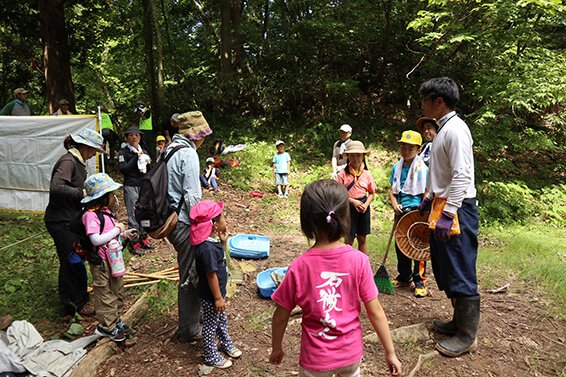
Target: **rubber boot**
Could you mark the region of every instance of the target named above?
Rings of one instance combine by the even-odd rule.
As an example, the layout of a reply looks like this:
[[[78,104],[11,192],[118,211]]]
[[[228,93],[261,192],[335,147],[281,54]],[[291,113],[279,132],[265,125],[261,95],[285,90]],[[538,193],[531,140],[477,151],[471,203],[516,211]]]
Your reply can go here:
[[[476,337],[479,323],[480,313],[480,295],[473,297],[460,297],[456,299],[455,306],[455,316],[457,331],[456,335],[450,338],[441,341],[436,344],[436,349],[444,355],[451,357],[456,357],[468,352],[476,351],[477,347],[477,341]]]
[[[447,335],[453,336],[457,333],[456,318],[455,303],[456,299],[451,299],[453,309],[454,308],[452,320],[448,321],[444,321],[436,319],[432,321],[433,326],[433,330],[439,333]]]

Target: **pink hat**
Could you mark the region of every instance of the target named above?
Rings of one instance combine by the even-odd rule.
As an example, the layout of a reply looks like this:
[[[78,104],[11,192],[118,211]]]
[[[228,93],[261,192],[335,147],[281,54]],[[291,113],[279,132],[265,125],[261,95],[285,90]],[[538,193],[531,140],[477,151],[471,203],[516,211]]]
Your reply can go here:
[[[213,226],[212,219],[220,215],[224,207],[224,203],[210,200],[207,200],[200,202],[193,206],[190,212],[191,225],[190,228],[190,242],[192,246],[197,245],[205,241],[209,237],[212,232]]]

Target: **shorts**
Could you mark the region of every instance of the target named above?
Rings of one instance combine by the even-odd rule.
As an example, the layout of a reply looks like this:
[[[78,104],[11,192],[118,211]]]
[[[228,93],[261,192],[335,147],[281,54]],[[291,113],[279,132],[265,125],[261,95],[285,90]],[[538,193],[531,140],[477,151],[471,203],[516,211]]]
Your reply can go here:
[[[361,376],[360,366],[361,360],[354,364],[329,371],[324,372],[312,371],[300,367],[299,372],[299,377],[331,377],[335,375],[338,377],[357,377]]]
[[[350,212],[351,220],[350,227],[349,240],[353,240],[358,235],[365,235],[370,234],[371,230],[370,211],[372,207],[368,207],[365,213],[358,212],[356,208],[350,203]],[[367,196],[362,198],[356,198],[364,203],[367,201]]]
[[[275,173],[275,184],[278,185],[288,185],[288,173]]]

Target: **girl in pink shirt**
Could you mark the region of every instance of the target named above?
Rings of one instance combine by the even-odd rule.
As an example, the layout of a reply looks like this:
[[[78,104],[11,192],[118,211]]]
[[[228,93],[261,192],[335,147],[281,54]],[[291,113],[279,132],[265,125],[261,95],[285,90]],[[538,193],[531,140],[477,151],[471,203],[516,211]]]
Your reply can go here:
[[[334,180],[320,180],[306,186],[301,198],[300,220],[302,230],[309,240],[315,239],[315,245],[292,262],[283,281],[271,298],[278,304],[272,322],[272,351],[269,361],[274,364],[280,364],[284,355],[282,341],[292,309],[297,305],[303,309],[299,376],[317,377],[344,376],[360,376],[360,365],[363,354],[363,335],[359,317],[362,300],[373,327],[378,335],[385,350],[385,360],[392,376],[402,376],[401,364],[396,356],[385,314],[378,299],[378,293],[374,280],[368,256],[340,241],[347,234],[349,223],[349,204],[347,190]]]
[[[376,185],[371,174],[367,169],[365,157],[369,152],[360,141],[350,141],[342,155],[346,155],[348,159],[348,165],[337,175],[336,180],[344,186],[348,192],[350,207],[350,230],[347,236],[347,243],[352,245],[355,238],[357,238],[359,250],[367,254],[367,249],[366,236],[371,232],[370,211],[370,206],[373,200],[376,189]]]
[[[113,192],[123,186],[115,182],[106,173],[98,173],[88,177],[85,183],[86,196],[80,201],[85,205],[85,210],[82,216],[82,220],[86,233],[99,258],[89,260],[93,283],[96,316],[99,323],[96,328],[95,334],[109,338],[117,342],[124,341],[130,328],[120,319],[122,312],[124,299],[123,294],[125,267],[122,254],[122,238],[134,239],[138,236],[137,229],[125,230],[125,226],[121,222],[117,222],[113,211],[118,205],[118,200]]]

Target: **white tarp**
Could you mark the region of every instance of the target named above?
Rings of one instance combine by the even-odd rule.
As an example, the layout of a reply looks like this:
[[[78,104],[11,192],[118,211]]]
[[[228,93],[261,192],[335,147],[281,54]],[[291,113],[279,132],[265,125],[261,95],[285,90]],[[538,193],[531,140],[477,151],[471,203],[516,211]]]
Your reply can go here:
[[[52,169],[56,161],[66,152],[63,146],[63,141],[66,136],[72,133],[76,133],[85,128],[97,129],[97,117],[93,115],[79,116],[0,116],[0,210],[21,211],[44,211],[48,203],[50,181]],[[96,159],[94,158],[87,162],[87,170],[89,174],[96,173]]]

